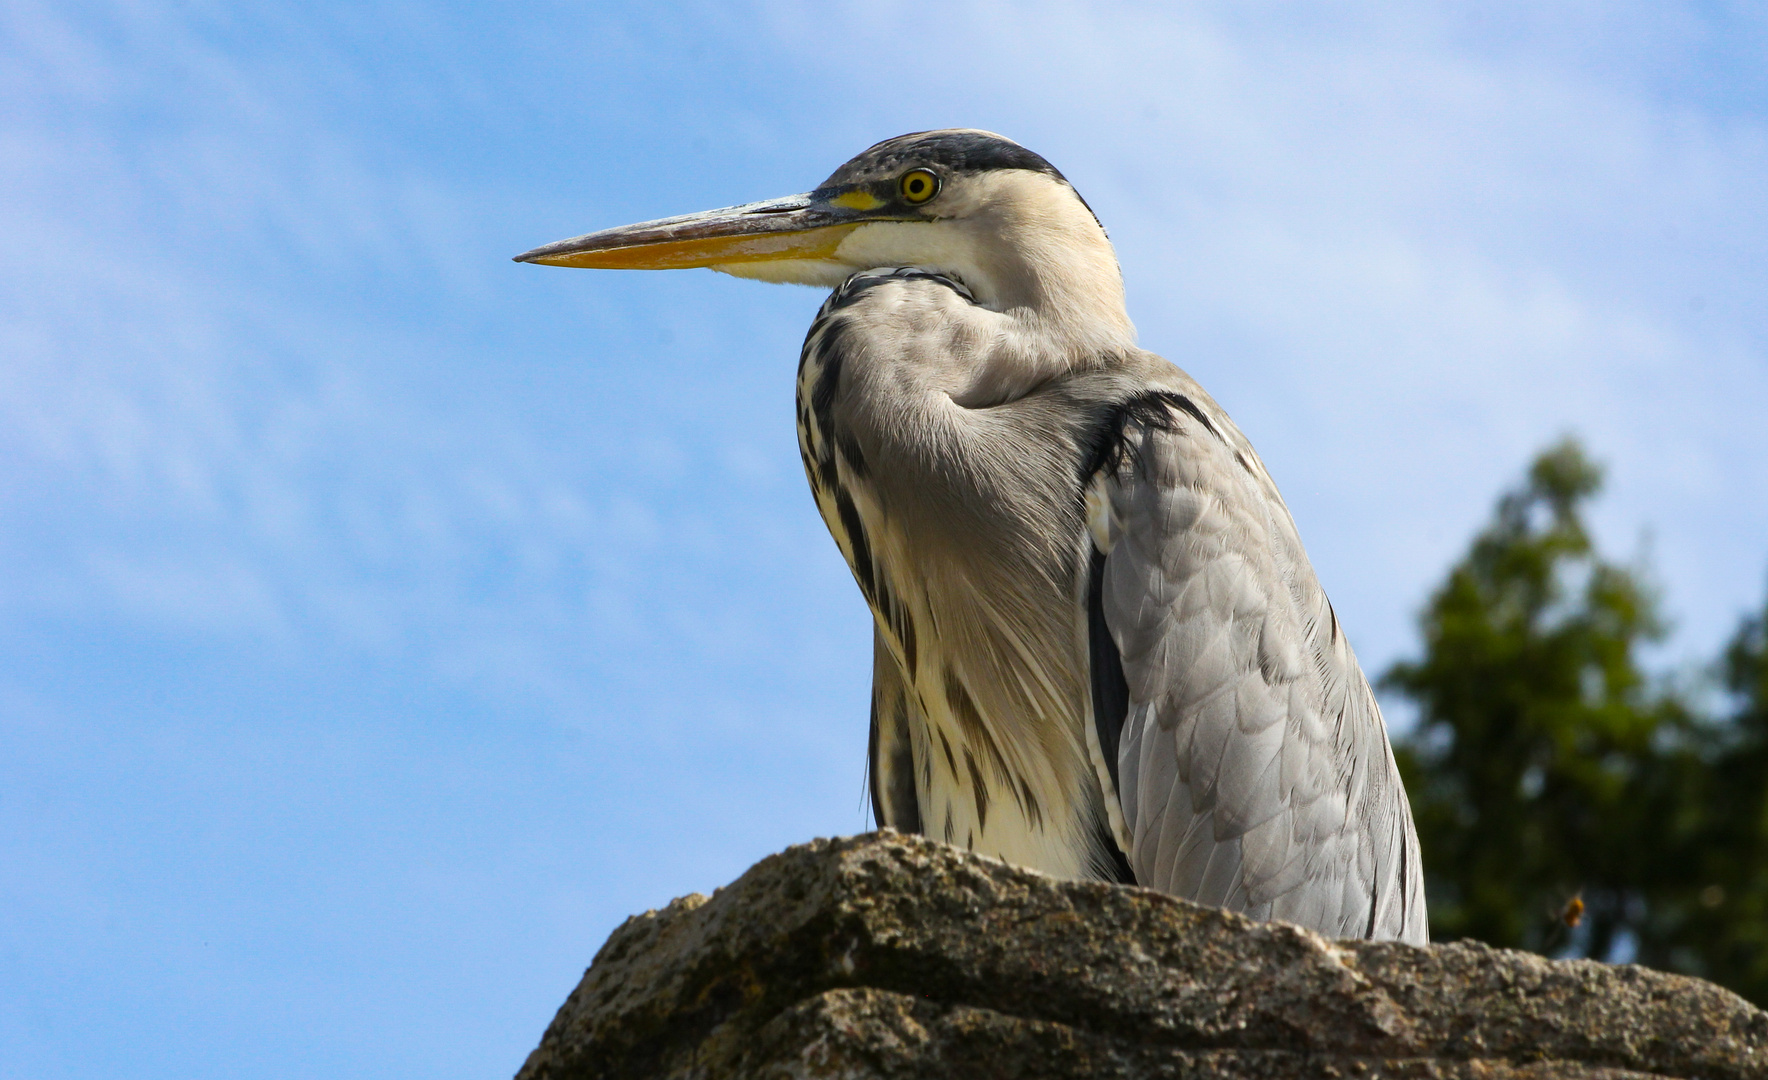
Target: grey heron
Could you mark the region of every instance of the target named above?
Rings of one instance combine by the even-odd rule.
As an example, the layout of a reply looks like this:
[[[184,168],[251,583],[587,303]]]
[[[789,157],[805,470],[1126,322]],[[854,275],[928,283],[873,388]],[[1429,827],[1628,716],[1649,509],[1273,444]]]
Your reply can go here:
[[[1189,374],[1137,346],[1114,250],[1095,214],[1060,172],[1037,154],[988,131],[950,130],[908,134],[870,147],[807,194],[614,228],[532,249],[517,260],[557,266],[652,269],[706,267],[743,277],[832,288],[801,349],[796,418],[804,467],[817,505],[874,616],[874,676],[868,782],[877,824],[928,835],[1059,876],[1129,882],[1336,936],[1426,942],[1427,924],[1417,837],[1380,711],[1275,484],[1246,437]]]

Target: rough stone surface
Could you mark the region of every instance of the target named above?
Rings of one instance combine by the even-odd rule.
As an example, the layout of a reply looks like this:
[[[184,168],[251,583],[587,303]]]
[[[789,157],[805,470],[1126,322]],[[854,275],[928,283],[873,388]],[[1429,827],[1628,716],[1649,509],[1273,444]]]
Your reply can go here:
[[[1401,1077],[1513,1079],[1658,1077],[1768,1078],[1768,1014],[1710,983],[1633,966],[1563,961],[1469,944],[1414,946],[1330,941],[1289,924],[1261,923],[1150,891],[1092,882],[1063,882],[923,839],[888,832],[798,846],[764,860],[709,899],[695,894],[626,921],[608,940],[519,1073],[518,1080],[877,1078]]]

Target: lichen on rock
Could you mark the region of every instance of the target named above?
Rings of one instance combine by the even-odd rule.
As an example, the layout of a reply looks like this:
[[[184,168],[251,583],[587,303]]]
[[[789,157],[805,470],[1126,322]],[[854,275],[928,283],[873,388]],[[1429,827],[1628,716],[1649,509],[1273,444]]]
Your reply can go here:
[[[1484,1078],[1607,1077],[1768,1078],[1768,1014],[1710,983],[1633,966],[1567,961],[1461,943],[1421,948],[1390,943],[1334,942],[1292,925],[1261,922],[1150,891],[1102,883],[1060,881],[925,839],[888,832],[804,844],[763,860],[713,897],[690,896],[629,919],[612,934],[519,1073],[518,1080],[1004,1077],[1425,1077]]]

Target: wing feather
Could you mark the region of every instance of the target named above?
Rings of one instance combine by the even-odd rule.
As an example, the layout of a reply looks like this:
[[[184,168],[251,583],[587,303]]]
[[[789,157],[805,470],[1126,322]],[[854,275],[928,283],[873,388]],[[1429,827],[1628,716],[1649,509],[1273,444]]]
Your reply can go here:
[[[1129,857],[1139,883],[1207,902],[1300,923],[1336,936],[1427,940],[1415,833],[1377,705],[1306,558],[1288,511],[1245,437],[1195,383],[1175,374],[1172,388],[1149,395],[1123,412],[1119,452],[1107,458],[1102,474],[1110,515],[1110,550],[1099,565],[1100,613],[1115,643],[1129,700],[1117,746],[1118,793],[1134,847]]]

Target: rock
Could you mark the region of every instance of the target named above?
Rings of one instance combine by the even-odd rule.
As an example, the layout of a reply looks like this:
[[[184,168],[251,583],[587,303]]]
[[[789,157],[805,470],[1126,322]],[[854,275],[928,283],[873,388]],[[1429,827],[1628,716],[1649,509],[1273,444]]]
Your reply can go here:
[[[1462,943],[1421,948],[1389,943],[1335,942],[1288,924],[1259,922],[1143,889],[1057,880],[921,838],[887,832],[798,846],[766,859],[709,899],[695,894],[629,920],[612,934],[519,1073],[518,1080],[790,1078],[1419,1077],[1467,1078],[1626,1077],[1768,1078],[1768,1015],[1711,983],[1637,967],[1562,960]]]

